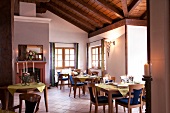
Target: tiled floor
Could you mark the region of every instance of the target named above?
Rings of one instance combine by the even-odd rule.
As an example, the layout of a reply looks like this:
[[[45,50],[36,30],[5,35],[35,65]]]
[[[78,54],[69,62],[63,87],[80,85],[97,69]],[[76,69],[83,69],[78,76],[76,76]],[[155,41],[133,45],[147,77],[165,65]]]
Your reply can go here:
[[[76,98],[73,97],[73,90],[71,95],[69,98],[69,89],[66,85],[65,88],[66,89],[59,90],[61,89],[54,87],[50,87],[52,88],[48,90],[48,99],[49,113],[89,113],[90,104],[89,99],[90,98],[88,92],[84,95],[82,94],[80,99],[78,96],[78,89],[77,92]],[[42,98],[41,99],[39,113],[46,113],[44,101],[44,98],[43,93],[37,93],[40,94]],[[15,93],[14,105],[18,105],[19,101],[18,95],[20,94]],[[100,105],[98,109],[98,113],[103,113],[103,107],[101,106]],[[124,113],[123,107],[119,106],[119,113]],[[138,113],[138,109],[134,108],[132,113]],[[94,113],[94,106],[92,106],[92,113]],[[106,113],[108,112],[108,106],[106,106]],[[18,112],[18,108],[17,110],[14,112]],[[143,109],[143,113],[144,113],[144,107]],[[115,107],[114,110],[115,112]],[[24,109],[23,110],[24,112]],[[127,110],[126,111],[127,113]]]

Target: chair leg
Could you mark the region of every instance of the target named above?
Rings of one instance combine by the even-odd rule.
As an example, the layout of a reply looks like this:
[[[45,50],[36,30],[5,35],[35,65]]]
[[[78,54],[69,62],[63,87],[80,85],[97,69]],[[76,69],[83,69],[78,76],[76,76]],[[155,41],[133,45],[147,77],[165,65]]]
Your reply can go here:
[[[124,108],[123,106],[124,110],[124,113],[126,112],[125,106]]]
[[[140,113],[142,113],[142,107],[143,106],[139,107]]]
[[[98,113],[98,105],[95,105],[95,113]]]
[[[70,89],[69,96],[70,97],[72,87],[70,85]]]
[[[115,103],[116,111],[116,113],[118,113],[118,105],[119,104]]]
[[[79,88],[79,99],[80,97],[80,86]]]
[[[90,103],[90,113],[91,113],[92,103]]]
[[[105,105],[103,105],[103,113],[105,113]]]
[[[129,108],[128,109],[128,113],[131,113],[131,110],[133,109]]]
[[[76,87],[73,87],[74,91],[74,99],[76,96]]]
[[[63,83],[61,79],[60,88],[61,91],[62,83]]]

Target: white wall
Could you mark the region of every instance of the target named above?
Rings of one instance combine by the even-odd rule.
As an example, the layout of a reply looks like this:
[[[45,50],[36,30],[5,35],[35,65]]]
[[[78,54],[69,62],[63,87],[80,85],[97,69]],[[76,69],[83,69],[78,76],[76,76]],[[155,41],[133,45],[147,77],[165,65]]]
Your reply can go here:
[[[110,74],[111,76],[115,76],[116,77],[116,81],[119,82],[120,80],[120,76],[125,74],[125,26],[122,26],[113,30],[111,30],[107,32],[100,34],[89,39],[90,42],[92,42],[96,40],[99,40],[105,38],[108,40],[113,41],[115,41],[115,45],[111,44],[110,52],[109,54],[109,58],[106,52],[106,72]]]
[[[88,41],[88,34],[84,31],[75,26],[68,22],[64,20],[59,17],[48,11],[44,14],[38,14],[37,16],[45,17],[50,18],[52,19],[50,25],[50,33],[49,42],[57,42],[74,43],[79,43],[78,66],[78,68],[83,69],[83,70],[86,69],[86,44]]]
[[[134,80],[137,81],[142,81],[142,77],[144,77],[141,75],[144,75],[144,64],[147,63],[147,27],[145,26],[134,26],[128,25],[127,27],[127,31],[128,47],[128,75],[130,75],[134,76]]]
[[[150,24],[151,44],[151,53],[152,71],[152,75],[153,79],[152,84],[152,96],[151,94],[152,102],[152,113],[169,113],[170,111],[170,66],[170,33],[169,35],[170,31],[169,25],[170,20],[169,16],[170,12],[169,0],[152,0],[150,1],[151,11],[150,15],[151,14],[150,18],[151,20]]]
[[[18,52],[17,54],[18,49],[18,45],[20,44],[33,45],[43,45],[43,49],[44,53],[43,54],[46,59],[47,63],[46,64],[46,71],[45,75],[46,83],[49,83],[50,82],[49,73],[48,66],[49,68],[49,42],[48,44],[49,40],[49,23],[43,23],[27,22],[23,22],[15,21],[14,24],[14,41],[13,45],[15,53],[15,59],[16,59]]]

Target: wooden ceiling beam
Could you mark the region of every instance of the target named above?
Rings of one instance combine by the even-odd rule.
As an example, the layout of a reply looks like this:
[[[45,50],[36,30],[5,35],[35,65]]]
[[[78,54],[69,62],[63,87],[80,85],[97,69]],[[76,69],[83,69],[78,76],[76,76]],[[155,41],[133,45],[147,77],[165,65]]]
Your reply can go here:
[[[93,7],[88,4],[82,0],[73,0],[85,7],[89,10],[95,14],[93,15],[99,16],[97,17],[101,18],[101,20],[107,23],[111,24],[112,23],[112,19],[104,14]]]
[[[45,8],[41,5],[43,3],[36,3],[36,13],[45,13],[47,9]]]
[[[65,15],[64,15],[62,11],[57,9],[53,6],[50,4],[46,4],[42,5],[47,8],[46,9],[55,14],[61,18],[76,26],[84,31],[89,32],[90,31],[87,27],[83,25],[78,23],[72,19],[69,18],[71,17],[69,17]]]
[[[46,3],[52,7],[54,8],[52,9],[55,9],[61,12],[71,19],[75,20],[81,24],[85,26],[87,26],[85,27],[91,30],[91,31],[95,31],[95,27],[90,24],[86,21],[84,20],[80,17],[76,15],[74,15],[69,11],[60,6],[59,5],[52,2]]]
[[[147,15],[147,11],[145,11],[140,17],[140,19],[145,19],[145,18]]]
[[[129,6],[128,7],[129,14],[131,14],[133,11],[138,5],[142,0],[133,0]]]
[[[123,15],[123,11],[120,10],[115,7],[116,6],[111,5],[107,2],[103,0],[97,0],[99,4],[100,4],[107,9],[109,9],[113,11],[115,15],[122,19],[123,17],[124,19]]]
[[[104,25],[99,21],[97,20],[95,21],[93,17],[89,15],[80,9],[79,9],[75,6],[71,4],[65,0],[59,0],[56,2],[54,3],[59,3],[65,5],[65,7],[68,7],[70,11],[71,9],[72,11],[77,13],[77,14],[81,16],[79,17],[81,17],[88,21],[88,22],[96,27],[100,28]],[[96,22],[97,21],[99,22]]]
[[[46,2],[50,2],[50,0],[20,0],[18,1],[25,2],[34,3],[41,2],[45,3]]]
[[[127,0],[121,0],[122,8],[124,15],[124,17],[128,17],[129,16],[128,13]]]
[[[14,15],[19,15],[19,1],[21,0],[15,0],[14,7]]]
[[[124,25],[128,25],[141,26],[146,26],[147,25],[147,21],[146,20],[142,20],[130,19],[125,19],[121,20],[117,22],[116,22],[113,24],[109,25],[105,27],[95,31],[88,34],[89,39],[90,38],[94,36],[98,35],[105,32],[115,29]]]

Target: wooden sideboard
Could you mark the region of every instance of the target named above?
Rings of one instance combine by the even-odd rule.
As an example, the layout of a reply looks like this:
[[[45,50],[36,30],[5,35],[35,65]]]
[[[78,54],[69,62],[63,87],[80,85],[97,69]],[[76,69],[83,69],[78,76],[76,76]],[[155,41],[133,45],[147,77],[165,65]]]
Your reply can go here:
[[[36,61],[18,61],[20,62],[16,62],[15,65],[15,72],[16,74],[15,79],[15,83],[20,83],[21,81],[19,77],[21,74],[22,76],[23,70],[24,67],[26,71],[26,68],[34,68],[32,67],[40,69],[40,77],[39,75],[40,82],[46,83],[45,82],[45,66],[46,62]]]

